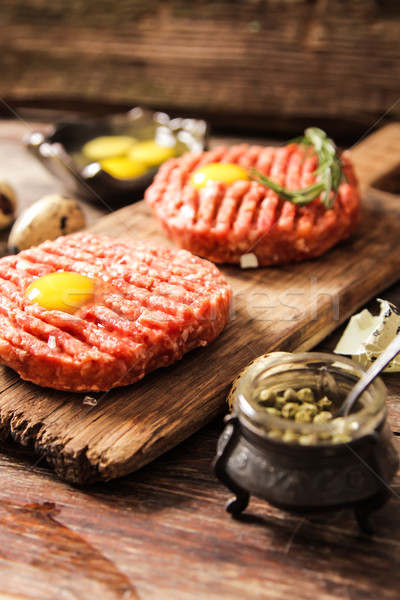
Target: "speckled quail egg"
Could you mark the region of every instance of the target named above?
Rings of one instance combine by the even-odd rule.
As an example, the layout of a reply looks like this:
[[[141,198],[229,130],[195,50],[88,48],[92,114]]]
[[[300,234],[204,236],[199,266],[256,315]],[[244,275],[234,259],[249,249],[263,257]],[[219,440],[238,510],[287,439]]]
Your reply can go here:
[[[5,229],[10,226],[14,219],[17,202],[16,195],[14,190],[7,182],[0,181],[0,230]]]
[[[76,199],[59,194],[51,194],[43,197],[31,205],[20,214],[16,220],[10,232],[8,243],[9,250],[12,252],[18,252],[25,249],[39,244],[46,240],[53,240],[59,236],[68,234],[83,228],[86,224],[86,220],[83,212]]]

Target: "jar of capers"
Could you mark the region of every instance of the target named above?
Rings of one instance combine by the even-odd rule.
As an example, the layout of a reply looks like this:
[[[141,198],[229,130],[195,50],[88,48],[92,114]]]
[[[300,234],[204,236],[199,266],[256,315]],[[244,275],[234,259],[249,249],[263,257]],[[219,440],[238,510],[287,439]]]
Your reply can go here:
[[[398,455],[386,419],[386,389],[381,379],[377,378],[361,396],[351,414],[344,417],[336,416],[346,396],[364,371],[354,362],[341,356],[319,353],[280,353],[276,357],[272,354],[246,368],[234,387],[232,414],[228,417],[225,429],[219,441],[215,463],[216,476],[235,492],[236,498],[227,506],[230,512],[241,512],[246,506],[251,492],[274,504],[288,508],[321,507],[351,503],[362,503],[378,494],[384,493],[398,466]]]
[[[378,379],[360,398],[352,414],[345,418],[336,416],[347,394],[362,374],[361,368],[352,361],[335,355],[322,355],[318,353],[292,354],[287,353],[274,362],[272,354],[267,362],[257,364],[254,369],[248,369],[236,390],[235,410],[250,427],[259,428],[263,435],[285,442],[296,443],[302,445],[329,445],[337,443],[348,443],[366,433],[371,432],[384,415],[385,409],[386,391],[382,381]]]

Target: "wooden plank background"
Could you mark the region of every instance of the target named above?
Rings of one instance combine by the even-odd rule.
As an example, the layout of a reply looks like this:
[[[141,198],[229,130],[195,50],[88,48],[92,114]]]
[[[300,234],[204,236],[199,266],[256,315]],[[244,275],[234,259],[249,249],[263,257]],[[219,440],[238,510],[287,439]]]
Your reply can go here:
[[[258,132],[301,129],[304,121],[327,127],[333,137],[359,135],[375,123],[400,118],[400,3],[396,0],[354,0],[350,2],[331,2],[327,0],[171,0],[75,1],[2,0],[0,15],[0,95],[5,102],[0,108],[45,105],[80,108],[92,111],[119,107],[126,108],[141,104],[175,113],[206,117],[215,128],[248,129]]]

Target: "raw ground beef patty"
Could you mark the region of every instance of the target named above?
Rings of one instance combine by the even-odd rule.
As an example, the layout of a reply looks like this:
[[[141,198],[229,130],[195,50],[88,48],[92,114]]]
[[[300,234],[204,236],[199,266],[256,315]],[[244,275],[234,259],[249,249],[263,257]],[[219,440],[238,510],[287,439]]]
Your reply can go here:
[[[356,180],[350,161],[346,155],[342,155],[343,169],[348,182],[341,182],[337,196],[331,209],[326,209],[319,197],[303,207],[281,199],[269,188],[253,180],[239,180],[229,184],[215,181],[198,190],[190,182],[191,175],[200,167],[217,162],[237,164],[247,170],[254,168],[277,183],[291,190],[299,189],[313,184],[316,180],[314,172],[317,167],[316,154],[305,156],[304,146],[292,143],[282,147],[265,147],[244,144],[230,147],[220,147],[201,154],[188,153],[179,158],[168,160],[159,170],[151,186],[146,190],[145,197],[168,236],[179,246],[215,262],[240,263],[241,256],[248,253],[256,254],[260,266],[283,264],[319,256],[353,232],[360,219],[360,200]]]
[[[151,370],[173,363],[189,350],[209,343],[219,335],[228,321],[231,290],[221,273],[214,265],[185,251],[161,247],[149,247],[142,242],[132,243],[85,233],[78,233],[61,237],[11,256],[0,259],[0,362],[14,369],[22,378],[43,386],[72,391],[102,391],[136,382]],[[96,289],[93,301],[80,308],[72,315],[59,310],[48,310],[29,301],[24,293],[29,284],[36,278],[57,271],[70,271],[94,278]]]

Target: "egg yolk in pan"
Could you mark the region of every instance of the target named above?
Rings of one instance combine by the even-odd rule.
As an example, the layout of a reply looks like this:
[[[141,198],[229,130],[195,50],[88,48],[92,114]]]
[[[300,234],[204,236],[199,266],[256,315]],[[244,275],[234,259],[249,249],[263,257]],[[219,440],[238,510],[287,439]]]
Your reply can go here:
[[[98,161],[117,156],[121,156],[127,153],[132,146],[137,143],[136,139],[130,136],[125,136],[122,135],[118,136],[103,136],[92,139],[83,146],[82,150],[84,157],[91,161]]]
[[[198,189],[205,187],[208,183],[215,182],[222,182],[230,185],[236,181],[241,180],[248,180],[249,178],[247,171],[239,165],[231,163],[211,163],[195,170],[190,179],[191,184]]]
[[[82,306],[94,300],[95,287],[93,279],[78,273],[57,271],[59,272],[50,273],[36,279],[26,289],[25,294],[30,302],[37,304],[48,310],[57,310],[73,314]]]
[[[100,162],[102,169],[114,177],[120,179],[128,179],[142,176],[148,171],[147,166],[131,159],[127,157],[122,156],[120,157],[114,157],[105,159]]]
[[[157,167],[166,160],[175,156],[175,148],[161,145],[151,139],[146,141],[140,142],[132,147],[128,155],[131,160],[145,164],[148,168]]]

